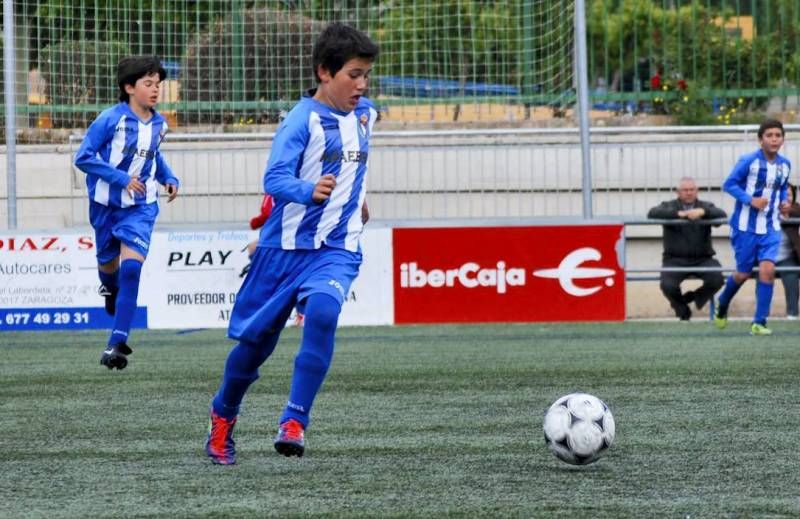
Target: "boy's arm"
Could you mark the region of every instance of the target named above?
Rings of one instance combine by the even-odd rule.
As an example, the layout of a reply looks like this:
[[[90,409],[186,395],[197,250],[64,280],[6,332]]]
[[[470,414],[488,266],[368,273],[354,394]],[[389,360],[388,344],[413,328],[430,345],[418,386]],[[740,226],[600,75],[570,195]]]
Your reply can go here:
[[[315,188],[314,183],[297,178],[297,167],[308,143],[309,135],[307,124],[295,124],[287,119],[283,128],[279,130],[275,137],[264,177],[264,189],[266,193],[270,194],[277,200],[286,200],[305,205],[311,205],[315,203],[312,198]]]
[[[752,199],[753,199],[751,195],[747,194],[741,186],[744,182],[747,176],[749,167],[748,162],[742,157],[737,163],[723,184],[723,190],[734,197],[739,202],[746,205],[751,205]]]
[[[74,165],[86,174],[96,175],[108,183],[117,187],[126,188],[130,182],[130,176],[125,172],[117,169],[98,157],[98,152],[113,136],[115,127],[111,118],[102,113],[90,126],[76,154]]]
[[[163,185],[167,185],[170,184],[180,188],[180,181],[173,173],[171,169],[164,159],[160,151],[156,151],[156,170],[155,177],[157,181]]]

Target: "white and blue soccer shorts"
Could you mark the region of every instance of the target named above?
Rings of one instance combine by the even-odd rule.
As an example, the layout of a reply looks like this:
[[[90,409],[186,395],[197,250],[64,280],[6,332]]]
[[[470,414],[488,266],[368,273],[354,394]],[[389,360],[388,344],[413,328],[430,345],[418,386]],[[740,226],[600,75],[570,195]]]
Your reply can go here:
[[[132,206],[125,208],[104,205],[90,200],[89,216],[91,224],[95,231],[95,238],[97,251],[96,255],[99,264],[105,264],[119,256],[121,243],[127,246],[146,258],[148,253],[153,228],[159,212],[158,203],[152,203]]]
[[[259,344],[268,336],[281,330],[289,317],[294,306],[299,302],[301,307],[306,298],[312,294],[321,293],[331,295],[341,306],[345,301],[351,285],[357,276],[362,259],[361,253],[323,246],[318,250],[288,250],[266,247],[258,247],[252,258],[250,269],[238,293],[231,315],[228,332],[229,338]]]
[[[731,231],[731,243],[733,248],[736,264],[737,271],[743,273],[750,273],[754,267],[763,261],[770,261],[775,264],[778,255],[781,238],[781,231],[770,231],[764,234],[759,234],[748,231],[743,231],[733,228]]]

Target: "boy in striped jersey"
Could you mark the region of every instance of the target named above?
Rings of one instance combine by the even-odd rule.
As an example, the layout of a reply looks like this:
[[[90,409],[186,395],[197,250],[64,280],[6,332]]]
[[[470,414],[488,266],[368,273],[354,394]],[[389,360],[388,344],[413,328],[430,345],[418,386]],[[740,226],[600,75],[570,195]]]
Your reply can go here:
[[[766,326],[772,300],[776,260],[779,249],[781,235],[780,214],[788,209],[788,180],[792,164],[787,159],[778,153],[784,142],[784,128],[780,121],[771,119],[763,122],[758,129],[759,150],[741,157],[724,183],[722,188],[736,199],[735,208],[730,221],[732,245],[736,262],[736,269],[727,280],[717,304],[714,319],[715,325],[722,330],[727,324],[727,313],[730,302],[743,283],[751,276],[752,268],[758,265],[758,274],[756,290],[756,307],[751,329],[751,335],[771,335],[772,331]]]
[[[313,47],[312,64],[318,86],[301,99],[277,129],[264,178],[264,190],[275,198],[272,213],[263,226],[257,248],[231,314],[228,336],[238,341],[227,357],[221,385],[212,401],[206,451],[214,464],[235,464],[233,430],[245,392],[259,376],[259,368],[274,350],[281,331],[296,303],[305,316],[302,340],[295,361],[288,402],[280,419],[274,449],[286,456],[302,456],[305,448],[304,432],[308,425],[311,407],[329,368],[334,348],[334,336],[341,308],[362,261],[359,239],[362,230],[369,140],[378,111],[364,96],[378,48],[366,35],[347,25],[332,23],[323,31]]]
[[[110,369],[125,369],[131,349],[127,343],[131,325],[135,311],[142,265],[147,255],[153,227],[159,211],[158,198],[158,183],[166,187],[169,203],[177,197],[179,183],[158,149],[168,129],[166,121],[154,108],[158,100],[160,82],[167,74],[158,59],[151,56],[134,56],[121,59],[117,69],[117,81],[120,91],[118,104],[102,112],[90,126],[75,158],[75,166],[85,173],[90,200],[89,215],[91,224],[95,231],[99,274],[106,311],[114,317],[114,325],[100,362]]]

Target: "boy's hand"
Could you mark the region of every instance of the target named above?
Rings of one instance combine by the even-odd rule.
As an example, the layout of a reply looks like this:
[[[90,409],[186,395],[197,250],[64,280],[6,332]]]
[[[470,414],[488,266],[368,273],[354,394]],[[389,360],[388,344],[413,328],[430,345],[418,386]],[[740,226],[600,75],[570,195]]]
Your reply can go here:
[[[315,186],[312,196],[312,200],[317,203],[321,203],[329,198],[336,184],[336,178],[331,174],[327,174],[320,177],[320,178]]]
[[[767,207],[769,201],[767,198],[761,197],[757,197],[759,198],[752,198],[750,205],[755,208],[759,210],[762,210]]]
[[[145,184],[140,181],[138,176],[133,176],[126,187],[126,191],[133,192],[140,194],[146,194],[146,188]]]
[[[166,184],[166,189],[168,196],[168,198],[167,203],[171,202],[177,197],[178,193],[178,188],[176,185],[172,184]]]

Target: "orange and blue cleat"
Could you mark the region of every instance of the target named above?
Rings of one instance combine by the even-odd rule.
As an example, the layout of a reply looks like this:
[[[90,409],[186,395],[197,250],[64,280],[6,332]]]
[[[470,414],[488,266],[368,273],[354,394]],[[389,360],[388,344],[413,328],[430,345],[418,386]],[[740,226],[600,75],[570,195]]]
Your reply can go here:
[[[302,424],[298,421],[294,419],[290,419],[279,426],[279,430],[274,442],[274,446],[277,452],[287,457],[294,456],[302,457],[304,453],[304,429]]]
[[[233,439],[233,431],[237,418],[227,419],[216,414],[212,409],[210,412],[210,417],[209,430],[205,448],[207,454],[211,459],[214,464],[225,465],[230,465],[235,464],[235,443]]]

